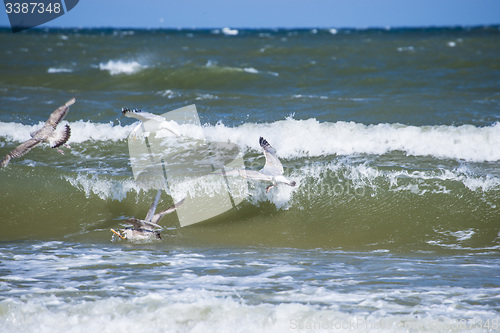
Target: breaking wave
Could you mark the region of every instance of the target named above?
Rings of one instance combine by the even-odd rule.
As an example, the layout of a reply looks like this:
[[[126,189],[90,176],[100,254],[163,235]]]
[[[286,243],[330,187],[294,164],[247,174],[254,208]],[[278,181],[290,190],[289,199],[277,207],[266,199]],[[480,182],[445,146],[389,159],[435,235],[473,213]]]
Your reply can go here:
[[[500,160],[500,122],[483,128],[471,125],[451,126],[411,126],[387,123],[368,125],[352,122],[320,122],[313,118],[305,120],[288,119],[269,123],[246,123],[236,127],[227,126],[221,123],[214,125],[205,124],[203,128],[206,139],[215,142],[230,142],[238,145],[243,149],[260,150],[258,139],[263,135],[276,149],[279,157],[290,159],[309,157],[318,157],[330,155],[345,155],[366,154],[381,155],[397,151],[403,152],[408,156],[428,156],[439,159],[450,159],[471,162],[490,162]],[[68,123],[72,129],[71,142],[81,143],[87,141],[116,141],[126,139],[134,125],[118,125],[111,123],[95,123],[82,120]],[[43,122],[33,125],[0,122],[0,136],[9,141],[23,141],[29,139],[29,133],[42,127]],[[189,128],[186,132],[189,136]]]

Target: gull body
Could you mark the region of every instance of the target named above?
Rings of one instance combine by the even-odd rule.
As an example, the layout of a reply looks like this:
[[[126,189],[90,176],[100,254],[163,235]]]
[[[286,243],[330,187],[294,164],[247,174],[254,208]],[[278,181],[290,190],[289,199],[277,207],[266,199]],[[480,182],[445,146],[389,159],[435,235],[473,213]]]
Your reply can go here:
[[[112,232],[120,238],[134,241],[158,239],[162,239],[160,232],[163,228],[158,223],[162,217],[173,212],[183,203],[184,199],[183,199],[170,207],[158,213],[155,212],[161,194],[161,190],[158,190],[157,194],[144,220],[135,218],[131,218],[124,221],[124,223],[132,225],[118,231],[111,229]]]
[[[131,218],[124,221],[124,223],[130,224],[132,226],[121,229],[118,232],[112,229],[110,230],[122,239],[135,240],[161,239],[160,230],[161,232],[162,227],[157,224],[135,218]]]
[[[180,136],[170,128],[168,123],[164,117],[137,109],[131,110],[127,108],[122,108],[122,114],[127,117],[136,119],[141,121],[142,123],[151,122],[151,121],[156,122],[160,129],[165,129],[169,131],[176,136]]]
[[[46,142],[50,144],[51,148],[56,148],[59,153],[64,154],[64,152],[58,148],[62,145],[69,147],[66,143],[70,139],[71,131],[69,125],[65,125],[65,128],[61,131],[56,131],[57,126],[64,118],[69,111],[69,107],[75,103],[76,99],[73,98],[53,111],[41,129],[31,133],[31,139],[24,142],[4,157],[4,158],[0,163],[0,167],[4,167],[8,165],[9,161],[13,158],[18,158],[26,154],[33,148],[42,142]]]
[[[287,178],[283,174],[284,170],[282,164],[276,155],[275,149],[262,137],[259,138],[259,143],[263,150],[266,160],[264,167],[259,171],[243,169],[238,169],[237,173],[244,178],[246,178],[258,181],[263,181],[272,182],[272,184],[266,188],[267,194],[270,190],[270,189],[276,186],[280,183],[282,183],[293,187],[296,186],[296,182]],[[228,175],[232,175],[231,172],[227,172]]]

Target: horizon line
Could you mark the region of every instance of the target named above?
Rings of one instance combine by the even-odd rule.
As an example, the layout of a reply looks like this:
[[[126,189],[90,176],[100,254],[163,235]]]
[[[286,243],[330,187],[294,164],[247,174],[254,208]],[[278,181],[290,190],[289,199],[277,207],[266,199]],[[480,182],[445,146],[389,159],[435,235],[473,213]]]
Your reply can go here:
[[[439,25],[410,25],[392,26],[388,25],[384,26],[344,26],[340,27],[332,26],[309,26],[287,27],[238,27],[228,26],[206,27],[130,27],[122,26],[118,27],[108,26],[78,27],[47,26],[30,28],[23,31],[32,30],[44,30],[48,29],[75,30],[110,29],[117,30],[165,30],[188,31],[198,31],[219,30],[228,29],[240,31],[271,30],[269,31],[298,30],[317,30],[321,31],[338,30],[380,30],[403,29],[421,29],[460,28],[464,29],[471,28],[488,28],[500,27],[500,23],[493,23],[489,24],[469,24]],[[8,25],[0,26],[0,29],[13,29]]]

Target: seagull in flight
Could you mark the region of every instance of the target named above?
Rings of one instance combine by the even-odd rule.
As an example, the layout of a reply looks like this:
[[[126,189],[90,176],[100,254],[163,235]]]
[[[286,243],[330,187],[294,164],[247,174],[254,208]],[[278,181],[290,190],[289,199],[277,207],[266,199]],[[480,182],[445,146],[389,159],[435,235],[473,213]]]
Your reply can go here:
[[[159,191],[145,219],[143,220],[135,218],[131,218],[124,221],[124,223],[132,225],[128,227],[118,230],[110,229],[114,234],[120,238],[134,241],[139,240],[162,239],[160,232],[163,228],[158,223],[162,217],[173,212],[183,203],[184,199],[183,199],[165,210],[155,214],[156,209],[161,191]]]
[[[122,108],[122,114],[127,117],[132,118],[139,119],[143,124],[149,121],[153,121],[158,123],[160,129],[165,129],[177,136],[181,136],[170,128],[168,123],[164,117],[137,109],[131,110],[128,108]]]
[[[71,133],[70,125],[65,125],[64,129],[60,131],[56,131],[57,126],[64,118],[69,111],[69,107],[75,103],[76,99],[72,98],[63,105],[59,107],[54,111],[51,114],[49,118],[41,129],[31,133],[31,139],[27,140],[5,156],[3,160],[0,163],[0,167],[4,167],[8,165],[9,161],[13,158],[18,158],[26,154],[33,148],[42,142],[46,142],[50,144],[51,148],[56,148],[58,152],[64,155],[64,152],[57,147],[64,145],[69,148],[71,148],[65,143],[69,140]]]
[[[266,162],[263,168],[259,171],[243,169],[239,169],[235,170],[238,174],[244,178],[260,181],[272,182],[273,183],[266,188],[266,193],[268,193],[271,188],[275,187],[279,183],[283,183],[292,187],[296,186],[296,182],[292,180],[287,179],[283,174],[284,172],[282,164],[276,155],[275,149],[262,137],[259,138],[259,143],[262,148],[264,152]],[[232,176],[235,173],[230,171],[225,174]]]

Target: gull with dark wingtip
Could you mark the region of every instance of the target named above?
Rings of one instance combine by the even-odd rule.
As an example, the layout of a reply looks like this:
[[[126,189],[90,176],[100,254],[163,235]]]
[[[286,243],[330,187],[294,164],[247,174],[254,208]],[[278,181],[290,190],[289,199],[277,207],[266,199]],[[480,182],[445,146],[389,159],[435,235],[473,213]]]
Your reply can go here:
[[[168,123],[164,117],[137,109],[130,110],[129,108],[122,108],[122,114],[127,117],[132,118],[139,120],[143,123],[152,121],[157,123],[160,129],[165,129],[173,134],[178,137],[180,135],[171,129]]]
[[[260,181],[272,182],[273,183],[266,188],[266,194],[279,183],[283,183],[292,187],[296,186],[296,182],[288,179],[283,175],[284,172],[282,164],[276,155],[275,149],[262,137],[259,137],[259,143],[264,151],[266,162],[263,168],[259,171],[253,170],[241,169],[225,172],[226,175],[231,176],[236,176],[238,175],[244,178]]]
[[[72,98],[63,105],[53,111],[49,118],[41,129],[30,134],[31,138],[23,143],[6,155],[0,163],[0,167],[6,167],[12,158],[18,158],[26,154],[33,148],[42,142],[46,142],[50,144],[51,148],[56,148],[58,152],[64,155],[64,152],[57,147],[64,145],[69,148],[69,146],[65,143],[69,140],[71,133],[70,125],[65,125],[65,128],[61,131],[56,131],[57,126],[64,118],[69,111],[69,107],[75,103],[76,99]]]

